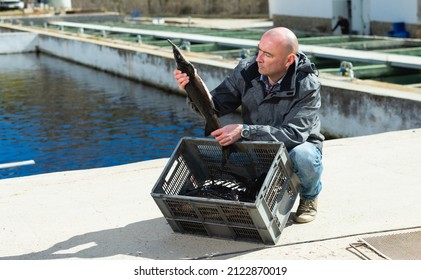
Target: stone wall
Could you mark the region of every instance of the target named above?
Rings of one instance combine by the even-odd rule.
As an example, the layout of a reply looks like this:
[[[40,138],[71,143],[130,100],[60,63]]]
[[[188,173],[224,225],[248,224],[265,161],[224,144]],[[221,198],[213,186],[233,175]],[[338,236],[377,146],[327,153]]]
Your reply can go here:
[[[372,21],[370,24],[370,28],[372,33],[372,35],[383,36],[387,36],[387,32],[393,30],[393,23],[387,22]],[[405,24],[405,28],[407,32],[408,31],[411,38],[421,38],[421,25],[411,24]]]
[[[268,17],[268,0],[232,0],[228,1],[222,0],[192,0],[188,1],[182,0],[109,0],[72,0],[72,5],[73,9],[110,11],[115,12],[117,11],[123,14],[129,14],[136,10],[141,12],[142,16],[167,16],[190,15],[204,15],[213,17],[236,16],[234,17],[259,16]]]

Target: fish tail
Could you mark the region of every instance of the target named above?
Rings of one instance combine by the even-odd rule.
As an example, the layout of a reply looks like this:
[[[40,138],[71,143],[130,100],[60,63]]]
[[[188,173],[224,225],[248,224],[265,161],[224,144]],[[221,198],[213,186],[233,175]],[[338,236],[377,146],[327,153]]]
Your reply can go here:
[[[222,155],[223,153],[222,162],[222,166],[225,166],[227,162],[228,162],[230,157],[232,153],[238,152],[238,150],[235,143],[231,145],[222,147]]]

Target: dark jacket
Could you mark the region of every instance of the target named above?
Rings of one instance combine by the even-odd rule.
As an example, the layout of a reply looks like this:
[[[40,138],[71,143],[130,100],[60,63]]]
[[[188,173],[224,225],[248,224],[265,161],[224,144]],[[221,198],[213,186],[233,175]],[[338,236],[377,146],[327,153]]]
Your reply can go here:
[[[340,26],[342,35],[343,34],[348,34],[350,33],[349,26],[349,21],[347,19],[343,18],[341,20],[340,18],[332,30],[332,32],[335,31],[338,26]]]
[[[321,125],[318,113],[321,104],[320,89],[321,85],[317,77],[315,65],[303,54],[299,53],[294,64],[290,66],[281,83],[274,86],[269,94],[265,96],[264,85],[260,78],[255,57],[243,60],[238,64],[230,76],[211,92],[216,112],[220,116],[232,113],[240,106],[244,123],[250,125],[251,135],[250,140],[261,141],[279,141],[284,143],[288,151],[306,141],[316,144],[321,150],[324,137],[320,132]]]

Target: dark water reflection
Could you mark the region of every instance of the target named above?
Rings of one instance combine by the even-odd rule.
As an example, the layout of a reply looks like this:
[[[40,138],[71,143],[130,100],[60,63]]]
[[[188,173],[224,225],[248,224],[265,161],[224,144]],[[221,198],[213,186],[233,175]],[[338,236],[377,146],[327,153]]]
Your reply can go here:
[[[14,168],[0,169],[0,178],[7,178],[59,171],[111,166],[170,156],[182,136],[203,137],[203,120],[195,115],[187,108],[183,97],[168,93],[142,84],[44,55],[38,56],[34,54],[19,54],[17,55],[0,55],[0,164],[34,159],[36,164]],[[240,120],[238,116],[223,119],[223,123]]]

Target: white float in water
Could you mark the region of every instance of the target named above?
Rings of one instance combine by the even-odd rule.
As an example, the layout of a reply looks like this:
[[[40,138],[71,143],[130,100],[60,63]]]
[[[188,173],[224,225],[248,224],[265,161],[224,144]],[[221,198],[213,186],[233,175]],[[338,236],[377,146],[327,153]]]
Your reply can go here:
[[[27,165],[35,164],[35,161],[33,160],[28,160],[24,161],[16,162],[0,164],[0,169],[7,168],[17,167]]]

